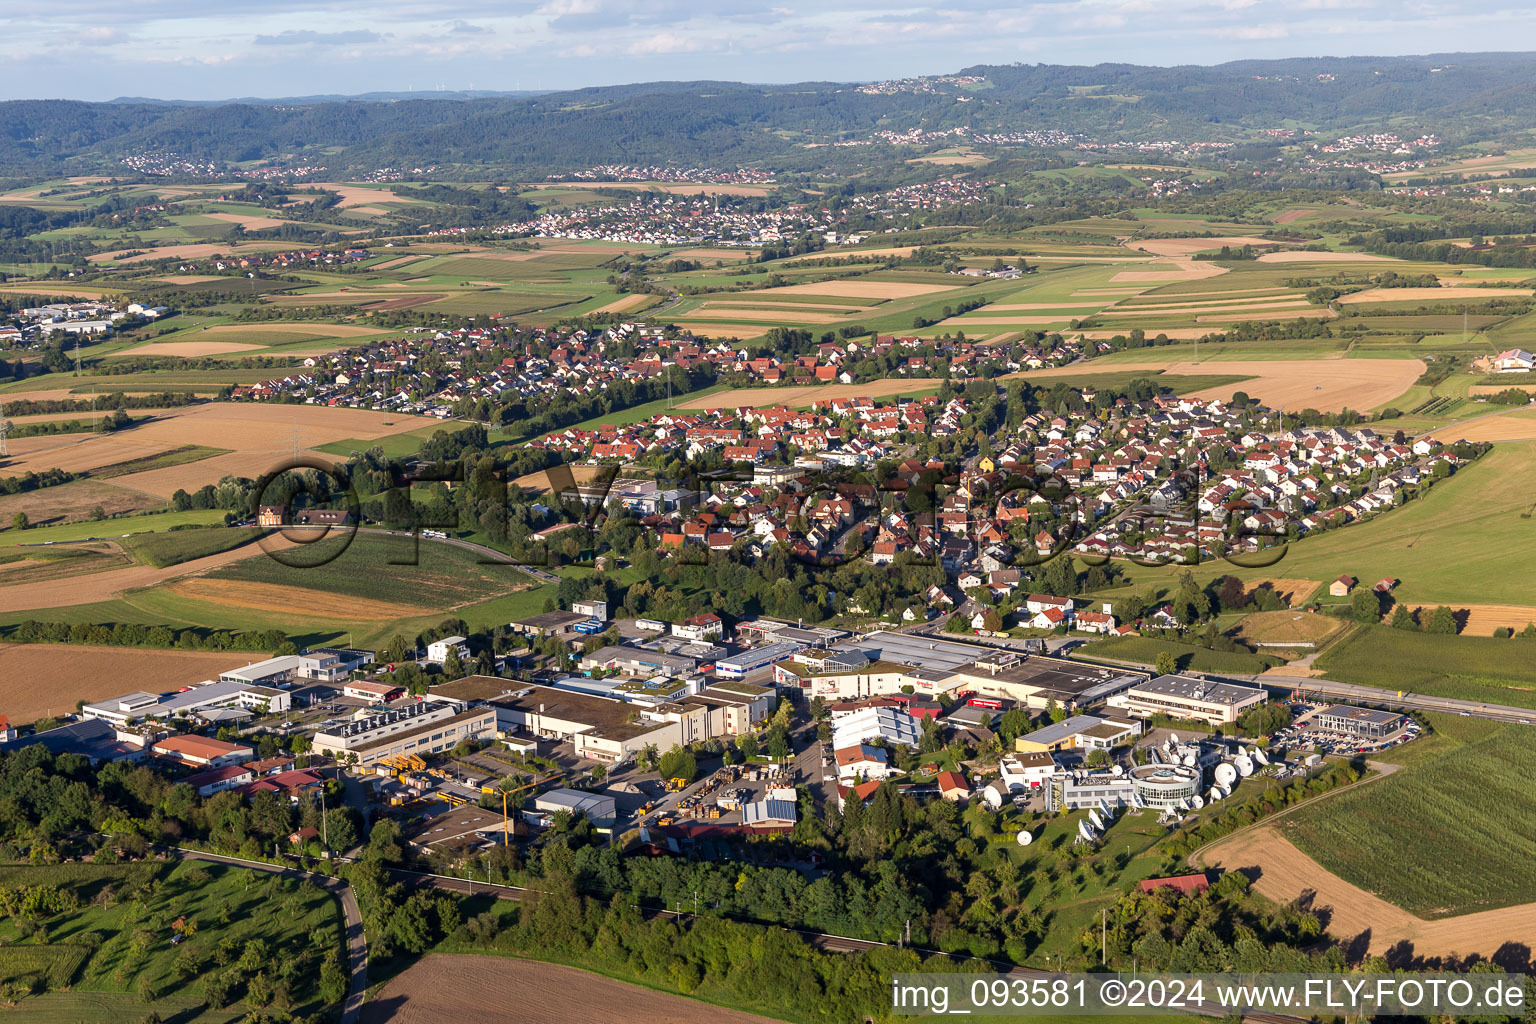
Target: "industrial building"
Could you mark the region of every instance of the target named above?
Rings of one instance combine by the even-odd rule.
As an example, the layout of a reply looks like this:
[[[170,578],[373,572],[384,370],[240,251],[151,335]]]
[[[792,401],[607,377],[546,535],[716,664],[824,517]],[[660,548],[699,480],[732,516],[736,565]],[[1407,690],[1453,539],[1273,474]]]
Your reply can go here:
[[[756,670],[768,667],[793,656],[801,649],[798,645],[790,643],[775,643],[751,649],[718,660],[715,664],[717,674],[724,677],[738,678]]]
[[[1035,789],[1047,783],[1060,769],[1050,753],[1035,751],[1006,756],[1000,760],[1000,780],[1009,792],[1014,793]]]
[[[450,750],[466,739],[489,739],[496,731],[496,713],[489,708],[472,708],[460,711],[451,705],[422,701],[356,717],[344,723],[323,728],[313,737],[312,750],[318,754],[328,754],[342,761],[354,757],[359,765],[369,765],[384,758],[414,754],[422,756]]]
[[[1147,679],[1147,674],[1121,669],[1110,669],[1042,655],[1026,655],[1013,652],[996,651],[986,653],[954,671],[960,690],[1015,701],[1033,710],[1043,710],[1053,703],[1068,711],[1086,707],[1125,691]]]
[[[584,816],[601,830],[611,828],[617,818],[617,807],[615,799],[608,795],[563,788],[557,788],[539,794],[533,798],[533,806],[540,818],[563,811]]]
[[[246,682],[220,679],[222,681],[197,684],[186,690],[162,696],[141,691],[83,705],[80,712],[84,717],[103,719],[118,726],[148,719],[162,720],[196,716],[210,721],[248,718],[254,713],[285,712],[291,709],[291,697],[287,691]]]
[[[1153,765],[1134,766],[1129,773],[1136,795],[1147,808],[1160,810],[1171,809],[1187,809],[1198,796],[1202,778],[1200,769],[1186,765]]]
[[[683,742],[679,723],[645,720],[640,709],[620,700],[595,696],[533,684],[491,700],[487,709],[494,714],[497,728],[504,732],[522,731],[543,738],[572,743],[577,756],[612,764],[634,759],[645,746],[652,744],[663,751]]]
[[[1046,808],[1050,812],[1068,811],[1105,806],[1113,808],[1134,806],[1135,787],[1129,777],[1108,772],[1074,772],[1051,777],[1045,790]]]
[[[1323,730],[1371,739],[1382,739],[1400,730],[1406,722],[1405,716],[1394,712],[1340,705],[1335,705],[1319,710],[1310,722],[1312,726]]]
[[[1265,702],[1267,693],[1262,689],[1206,680],[1201,678],[1181,675],[1167,675],[1140,682],[1121,693],[1109,698],[1108,705],[1138,717],[1147,718],[1160,713],[1176,718],[1198,720],[1217,725],[1234,723],[1244,712]]]
[[[883,707],[871,707],[840,718],[832,723],[832,746],[838,749],[857,745],[879,737],[887,748],[897,745],[903,745],[916,748],[921,738],[921,730],[917,721],[905,712]]]
[[[1142,731],[1140,723],[1127,718],[1086,715],[1076,715],[1015,738],[1015,749],[1020,752],[1050,752],[1068,749],[1107,750],[1133,741]]]

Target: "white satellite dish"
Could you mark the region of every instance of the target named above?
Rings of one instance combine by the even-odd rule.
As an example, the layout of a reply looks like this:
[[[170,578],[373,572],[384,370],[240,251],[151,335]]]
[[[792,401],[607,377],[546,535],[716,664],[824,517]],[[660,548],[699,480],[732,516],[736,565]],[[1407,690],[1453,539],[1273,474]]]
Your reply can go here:
[[[1103,821],[1096,810],[1091,809],[1088,818],[1090,825],[1096,830],[1102,830],[1104,826]]]
[[[1086,821],[1080,820],[1078,826],[1079,837],[1084,841],[1090,843],[1094,842],[1096,838],[1095,834]]]
[[[1270,762],[1262,750],[1256,747],[1254,750],[1252,755],[1254,760],[1260,765],[1268,766]]]
[[[1192,752],[1184,754],[1181,762],[1186,766],[1192,767],[1196,764],[1197,758],[1196,754]]]
[[[1029,846],[1032,841],[1032,834],[1027,830],[1023,830],[1017,834],[1017,843],[1021,846]]]
[[[1191,798],[1190,803],[1194,809],[1199,809],[1203,807],[1205,802],[1203,798],[1197,794]]]
[[[1177,746],[1180,741],[1176,733],[1170,733],[1167,743],[1170,746]]]
[[[1111,769],[1111,774],[1115,777],[1123,776],[1124,772],[1124,767],[1116,763]]]
[[[1238,777],[1238,770],[1230,763],[1223,762],[1214,768],[1214,780],[1219,786],[1227,787],[1235,783]]]
[[[1207,794],[1209,801],[1214,802],[1221,799],[1221,790],[1217,787],[1213,786]]]
[[[1233,763],[1240,776],[1247,777],[1252,774],[1255,768],[1253,760],[1246,755],[1241,755],[1235,759]]]
[[[1231,787],[1223,785],[1220,791],[1222,799],[1225,799],[1231,795]]]

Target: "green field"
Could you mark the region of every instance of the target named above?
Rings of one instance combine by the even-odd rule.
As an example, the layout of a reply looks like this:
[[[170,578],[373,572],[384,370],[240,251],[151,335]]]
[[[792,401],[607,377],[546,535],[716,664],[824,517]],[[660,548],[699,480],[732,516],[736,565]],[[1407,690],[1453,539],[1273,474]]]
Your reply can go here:
[[[0,866],[0,887],[54,885],[78,899],[79,908],[44,920],[46,932],[23,937],[13,918],[0,925],[0,985],[29,987],[38,994],[22,996],[8,1013],[30,1021],[135,1020],[154,1010],[168,1020],[211,1024],[240,1018],[246,1009],[235,1005],[209,1009],[204,992],[205,981],[216,975],[228,978],[230,1002],[247,997],[249,983],[260,971],[269,985],[285,982],[296,1013],[323,1011],[315,986],[322,956],[341,947],[340,910],[327,892],[312,885],[224,865],[189,861],[132,863],[119,866],[84,864]],[[195,934],[173,947],[174,921],[195,925]],[[221,968],[215,960],[226,949],[232,962]]]
[[[210,571],[207,578],[234,580],[300,587],[349,597],[409,604],[440,610],[443,616],[458,608],[505,595],[529,582],[527,575],[508,565],[480,564],[480,554],[452,545],[423,541],[413,554],[411,539],[364,531],[358,533],[342,554],[327,562],[307,568],[292,567],[266,557],[247,559]],[[344,536],[319,542],[305,556],[333,552]],[[345,603],[339,603],[338,613],[345,614]]]
[[[121,545],[139,561],[161,568],[219,553],[254,541],[261,532],[253,528],[234,529],[220,526],[201,529],[185,529],[159,533],[143,533],[123,540]]]
[[[1536,708],[1536,642],[1520,637],[1501,639],[1490,637],[1437,635],[1382,626],[1360,627],[1325,650],[1313,665],[1330,679],[1429,694]]]
[[[1153,665],[1161,653],[1170,653],[1175,657],[1180,671],[1197,671],[1239,674],[1257,674],[1274,665],[1282,663],[1282,659],[1240,651],[1234,652],[1218,652],[1196,645],[1148,637],[1131,636],[1092,641],[1082,653],[1086,656],[1118,659]]]
[[[1449,916],[1536,901],[1536,815],[1528,798],[1529,780],[1536,769],[1536,732],[1528,727],[1482,722],[1463,739],[1441,739],[1435,750],[1389,777],[1310,805],[1285,818],[1281,826],[1286,836],[1330,872],[1422,917]]]
[[[42,545],[50,543],[63,543],[93,539],[111,539],[125,535],[167,530],[171,527],[189,525],[207,526],[222,522],[224,513],[218,510],[189,510],[184,512],[155,512],[102,521],[87,521],[48,526],[21,531],[10,528],[7,523],[5,530],[0,530],[0,547],[20,545]]]

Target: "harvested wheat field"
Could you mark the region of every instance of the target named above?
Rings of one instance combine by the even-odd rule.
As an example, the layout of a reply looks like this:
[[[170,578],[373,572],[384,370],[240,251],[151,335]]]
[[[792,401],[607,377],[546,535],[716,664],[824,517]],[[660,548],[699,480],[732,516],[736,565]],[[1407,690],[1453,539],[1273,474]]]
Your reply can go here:
[[[1298,296],[1293,298],[1278,297],[1265,299],[1262,303],[1225,301],[1194,304],[1139,306],[1132,308],[1112,307],[1105,310],[1104,315],[1120,318],[1127,317],[1188,316],[1198,314],[1230,314],[1263,313],[1272,310],[1283,315],[1293,315],[1298,307],[1318,310],[1304,297]]]
[[[608,303],[591,311],[595,313],[620,313],[629,311],[644,305],[655,297],[645,294],[633,294]]]
[[[548,470],[540,470],[515,478],[511,484],[534,494],[545,494],[553,487]],[[596,478],[600,467],[593,465],[571,465],[572,479],[578,484],[586,483]]]
[[[359,598],[294,586],[196,577],[173,582],[164,588],[170,592],[221,605],[270,612],[295,613],[309,618],[381,621],[388,621],[430,614],[433,609],[399,603]]]
[[[904,257],[909,256],[916,250],[916,246],[896,246],[868,249],[852,249],[845,251],[824,251],[812,254],[788,258],[778,262],[786,265],[822,259],[849,257],[876,257],[881,256]]]
[[[973,325],[1043,325],[1063,323],[1088,318],[1093,312],[1074,312],[1055,315],[1045,315],[1027,314],[997,317],[979,316],[956,316],[940,322],[939,326],[947,328],[956,327],[967,329]]]
[[[1469,395],[1474,397],[1495,394],[1511,389],[1522,390],[1528,392],[1536,391],[1536,382],[1519,383],[1513,381],[1494,385],[1471,385],[1468,390]],[[16,418],[18,422],[22,418]]]
[[[15,294],[38,295],[62,298],[100,299],[107,296],[121,294],[121,289],[97,286],[67,286],[40,284],[36,285],[28,283],[24,285],[11,284],[7,285],[0,285],[0,294]]]
[[[182,274],[175,274],[161,277],[157,279],[166,283],[180,285],[194,284],[228,279],[220,276],[212,275]]]
[[[766,333],[773,326],[769,324],[719,324],[700,321],[689,321],[687,331],[696,336],[710,338],[728,338],[747,339],[754,338]]]
[[[1154,328],[1145,332],[1149,338],[1161,335],[1174,340],[1192,340],[1203,339],[1215,333],[1219,333],[1219,328]],[[1123,337],[1133,328],[1127,327],[1115,330],[1093,330],[1081,332],[1082,337],[1089,340],[1107,340],[1117,337]]]
[[[1269,826],[1239,833],[1207,850],[1203,858],[1205,865],[1257,875],[1253,888],[1263,895],[1284,905],[1307,896],[1314,911],[1326,911],[1327,930],[1345,943],[1369,932],[1368,955],[1381,954],[1400,942],[1410,943],[1414,957],[1432,958],[1474,954],[1491,955],[1507,942],[1527,942],[1536,931],[1536,903],[1435,920],[1424,920],[1331,874]]]
[[[878,398],[924,391],[936,390],[940,382],[935,379],[893,379],[889,378],[862,383],[732,389],[707,396],[677,401],[678,409],[764,408],[783,404],[793,408],[809,407],[812,403],[842,398],[867,397]]]
[[[1217,276],[1228,272],[1228,268],[1212,262],[1183,259],[1154,259],[1144,265],[1150,269],[1120,271],[1111,278],[1111,283],[1173,283]]]
[[[1367,253],[1319,251],[1288,250],[1259,255],[1256,261],[1268,263],[1342,262],[1399,262],[1394,258]]]
[[[1155,239],[1129,242],[1126,247],[1165,257],[1189,257],[1196,253],[1217,250],[1225,246],[1239,248],[1246,245],[1255,246],[1272,246],[1278,244],[1273,240],[1250,236],[1224,236],[1220,237],[1199,238],[1195,237]]]
[[[234,254],[238,252],[269,251],[293,248],[293,242],[187,243],[140,249],[126,249],[92,255],[88,259],[92,262],[118,261],[124,263],[134,263],[173,258],[181,259],[205,257],[217,254]],[[140,254],[133,256],[126,255],[135,252]]]
[[[1518,634],[1530,623],[1536,623],[1536,606],[1527,606],[1488,604],[1449,604],[1462,626],[1460,634],[1472,636],[1493,636],[1496,629],[1507,628]],[[1434,605],[1410,606],[1410,611],[1415,612],[1420,623],[1427,622],[1434,611]]]
[[[185,342],[153,342],[112,354],[116,356],[128,357],[149,356],[171,356],[194,357],[231,354],[260,350],[265,346],[230,342],[204,341],[187,341]]]
[[[255,656],[228,652],[199,652],[46,644],[0,645],[0,712],[15,724],[31,722],[43,716],[75,711],[76,702],[98,700],[137,690],[159,693],[206,680],[255,660]]]
[[[1477,417],[1444,427],[1434,432],[1436,437],[1445,441],[1465,440],[1476,442],[1497,442],[1531,440],[1536,437],[1536,417],[1527,409]],[[1497,390],[1504,390],[1501,385]]]
[[[69,606],[113,599],[132,589],[159,585],[176,578],[205,571],[248,558],[263,556],[263,546],[248,544],[229,550],[164,568],[141,565],[52,580],[0,587],[0,613],[4,613]],[[294,545],[280,534],[262,541],[266,550],[281,550]]]
[[[698,309],[688,313],[675,314],[671,319],[682,321],[705,317],[748,319],[759,317],[779,323],[825,324],[843,319],[845,314],[832,314],[801,309],[790,308],[780,311],[770,308],[717,307],[719,308]]]
[[[1193,392],[1193,398],[1229,400],[1235,391],[1243,391],[1263,404],[1283,410],[1316,409],[1320,411],[1338,411],[1347,408],[1364,411],[1389,402],[1405,392],[1424,371],[1426,365],[1418,359],[1333,359],[1325,360],[1221,360],[1161,363],[1153,360],[1103,362],[1095,360],[1066,367],[1006,375],[1041,379],[1056,376],[1079,376],[1096,371],[1160,370],[1173,375],[1240,375],[1244,380]],[[1536,421],[1532,421],[1530,433],[1536,437]]]
[[[1285,211],[1274,218],[1274,223],[1279,224],[1287,224],[1292,223],[1307,215],[1319,212],[1315,209],[1311,208],[1304,208],[1300,209],[1293,209]]]
[[[1341,296],[1337,301],[1344,305],[1364,303],[1443,300],[1461,302],[1510,297],[1529,298],[1533,293],[1532,288],[1515,288],[1503,287],[1448,290],[1444,288],[1414,288],[1374,288]]]
[[[394,258],[373,266],[369,269],[376,271],[383,271],[396,269],[417,261],[423,258],[421,255],[406,255]]]
[[[294,431],[305,448],[351,438],[372,440],[439,422],[428,418],[368,411],[312,406],[267,406],[250,403],[211,403],[159,411],[148,422],[107,435],[60,435],[13,440],[13,459],[6,469],[12,474],[55,468],[78,472],[160,454],[190,444],[226,449],[230,453],[203,460],[118,477],[117,484],[167,498],[180,488],[193,490],[228,473],[255,479],[292,454]]]
[[[405,202],[410,200],[390,190],[340,183],[317,183],[314,187],[337,193],[340,198],[337,204],[338,208],[362,206],[380,202]]]
[[[324,337],[350,337],[381,333],[378,328],[364,325],[290,321],[286,322],[257,322],[249,324],[227,324],[208,327],[198,333],[206,334],[263,332],[261,333],[318,335]]]
[[[655,1021],[670,1024],[779,1024],[771,1019],[644,988],[569,967],[499,956],[429,954],[386,983],[362,1009],[361,1024],[435,1024],[463,1020],[488,1019],[487,1007],[516,1007],[505,1016],[525,1024],[565,1024],[578,1019],[584,1024],[630,1024],[635,1021]]]
[[[779,295],[790,294],[814,294],[856,298],[885,299],[899,299],[960,290],[957,286],[899,282],[856,280],[839,280],[793,285],[773,289],[763,294]]]
[[[1250,581],[1248,588],[1248,593],[1251,599],[1255,592],[1262,588],[1271,590],[1291,607],[1302,604],[1309,598],[1319,585],[1316,581],[1297,578],[1266,577]]]

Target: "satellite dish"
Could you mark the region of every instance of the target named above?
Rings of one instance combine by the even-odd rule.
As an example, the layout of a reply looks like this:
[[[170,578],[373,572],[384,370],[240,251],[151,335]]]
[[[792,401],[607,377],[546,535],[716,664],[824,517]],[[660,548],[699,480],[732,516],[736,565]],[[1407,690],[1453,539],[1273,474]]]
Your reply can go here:
[[[1218,786],[1229,787],[1237,781],[1238,771],[1231,763],[1221,763],[1214,769],[1214,779]]]
[[[1079,820],[1078,827],[1079,836],[1084,842],[1093,843],[1096,839],[1095,834],[1086,821]]]
[[[1027,830],[1023,830],[1017,834],[1017,843],[1022,847],[1026,847],[1030,845],[1032,841],[1032,834]]]
[[[1101,830],[1103,827],[1103,821],[1099,815],[1097,810],[1090,810],[1089,815],[1089,822],[1095,830]]]
[[[1194,809],[1199,809],[1203,807],[1205,802],[1203,798],[1197,794],[1191,798],[1190,803]]]
[[[1246,755],[1241,755],[1235,759],[1233,763],[1240,776],[1247,777],[1251,775],[1255,768],[1253,760]]]
[[[1124,767],[1116,763],[1111,769],[1111,774],[1115,777],[1123,776],[1124,772]]]
[[[1183,812],[1189,810],[1189,805],[1187,801],[1181,798],[1176,806],[1179,811]]]
[[[1185,754],[1182,759],[1182,763],[1186,766],[1195,766],[1197,758],[1195,753],[1191,752]]]
[[[1177,746],[1180,741],[1176,733],[1171,733],[1166,744],[1170,746]]]
[[[1254,760],[1260,765],[1268,766],[1270,762],[1267,757],[1261,749],[1255,748],[1252,755]]]
[[[1231,792],[1231,788],[1228,786],[1222,786],[1220,791],[1222,800],[1230,796]]]
[[[1207,795],[1209,801],[1213,803],[1216,801],[1221,799],[1221,790],[1217,787],[1213,786],[1209,791]]]

